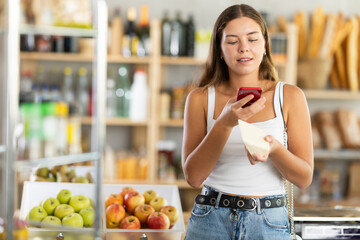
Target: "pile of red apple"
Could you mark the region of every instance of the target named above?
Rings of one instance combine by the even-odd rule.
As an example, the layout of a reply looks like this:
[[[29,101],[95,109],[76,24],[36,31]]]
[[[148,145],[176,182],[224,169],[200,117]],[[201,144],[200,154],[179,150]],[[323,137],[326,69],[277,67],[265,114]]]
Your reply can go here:
[[[27,217],[30,226],[37,227],[46,228],[71,227],[75,228],[88,227],[92,227],[95,220],[95,212],[92,206],[93,200],[83,195],[73,195],[71,191],[67,189],[62,189],[57,194],[56,198],[48,198],[44,201],[38,206],[33,207],[30,211]]]
[[[163,197],[158,195],[156,191],[152,190],[147,190],[142,194],[131,187],[124,187],[121,192],[109,195],[105,201],[106,215],[106,227],[109,228],[132,229],[148,228],[153,229],[171,229],[177,221],[179,217],[179,212],[177,208],[171,205],[168,205],[167,200]]]

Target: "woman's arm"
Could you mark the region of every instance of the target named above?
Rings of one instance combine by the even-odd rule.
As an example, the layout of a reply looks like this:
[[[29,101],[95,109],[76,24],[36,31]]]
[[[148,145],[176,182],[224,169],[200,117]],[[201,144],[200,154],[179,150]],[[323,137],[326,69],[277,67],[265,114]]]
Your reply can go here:
[[[283,110],[285,121],[287,126],[288,144],[288,150],[270,136],[269,137],[271,151],[270,152],[269,157],[280,172],[285,178],[297,186],[302,189],[307,187],[311,184],[313,175],[313,148],[310,116],[305,96],[299,88],[288,84],[284,86],[284,106]]]
[[[263,98],[257,101],[249,107],[245,108],[240,108],[246,103],[253,98],[252,94],[235,103],[235,98],[231,98],[224,107],[221,113],[208,133],[207,132],[207,91],[202,89],[195,89],[188,95],[185,106],[183,143],[182,148],[182,162],[184,174],[187,181],[191,186],[196,188],[200,186],[209,175],[215,166],[231,132],[233,127],[238,124],[238,119],[246,120],[264,108],[265,99]]]

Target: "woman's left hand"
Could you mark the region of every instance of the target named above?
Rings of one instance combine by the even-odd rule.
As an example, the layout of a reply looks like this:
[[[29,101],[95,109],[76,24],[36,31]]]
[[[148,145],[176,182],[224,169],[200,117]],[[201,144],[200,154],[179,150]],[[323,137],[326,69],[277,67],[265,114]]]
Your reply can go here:
[[[256,154],[256,153],[252,155],[246,149],[248,158],[251,164],[254,165],[260,162],[266,162],[269,157],[270,154],[274,149],[278,142],[273,136],[269,135],[267,135],[264,139],[265,141],[269,143],[269,149],[270,149],[268,153],[264,155]]]

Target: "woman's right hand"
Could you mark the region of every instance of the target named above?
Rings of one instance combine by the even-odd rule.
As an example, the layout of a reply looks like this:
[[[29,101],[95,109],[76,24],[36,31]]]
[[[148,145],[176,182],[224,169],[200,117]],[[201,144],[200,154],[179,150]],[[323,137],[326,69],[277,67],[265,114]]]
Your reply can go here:
[[[220,123],[225,126],[231,127],[231,128],[237,125],[238,125],[238,121],[239,119],[245,121],[250,118],[257,113],[264,109],[265,107],[266,98],[262,97],[255,102],[251,105],[247,107],[243,108],[244,105],[254,97],[254,96],[250,94],[243,98],[238,101],[237,102],[235,97],[230,99],[229,100],[224,107],[221,113],[217,119],[217,122]]]

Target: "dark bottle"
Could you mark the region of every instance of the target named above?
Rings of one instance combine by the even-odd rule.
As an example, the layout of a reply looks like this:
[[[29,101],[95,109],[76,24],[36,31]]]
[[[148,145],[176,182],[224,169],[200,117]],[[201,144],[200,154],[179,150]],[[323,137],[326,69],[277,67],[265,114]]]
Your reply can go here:
[[[20,37],[20,50],[22,51],[26,51],[26,52],[30,51],[34,51],[35,49],[35,36],[32,34],[21,34]]]
[[[176,17],[171,23],[171,28],[170,47],[170,52],[171,56],[184,56],[185,54],[185,46],[186,42],[185,33],[185,28],[183,23],[181,19],[181,15],[180,12],[176,12]]]
[[[186,56],[194,56],[195,44],[195,27],[192,14],[191,16],[190,14],[187,24],[186,22]]]
[[[123,56],[127,57],[132,55],[136,55],[137,53],[137,47],[138,39],[136,35],[136,29],[135,25],[136,15],[136,9],[132,7],[128,9],[127,14],[127,25],[126,27],[125,34],[123,37],[122,46],[123,44]]]
[[[149,19],[148,6],[146,5],[142,5],[141,7],[140,18],[138,36],[139,34],[139,43],[137,51],[137,55],[140,56],[144,56],[149,55],[150,49],[150,32]]]
[[[161,51],[162,55],[166,56],[170,56],[170,47],[171,29],[171,23],[168,16],[168,12],[166,11],[165,11],[163,16],[161,30]]]

